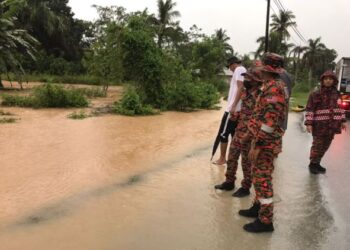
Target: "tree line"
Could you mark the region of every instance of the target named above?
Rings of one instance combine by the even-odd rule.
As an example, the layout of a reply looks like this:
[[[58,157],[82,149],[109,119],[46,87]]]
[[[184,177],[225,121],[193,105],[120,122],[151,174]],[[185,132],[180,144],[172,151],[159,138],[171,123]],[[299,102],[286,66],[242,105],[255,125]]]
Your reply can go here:
[[[289,30],[296,27],[297,24],[295,20],[296,18],[292,11],[286,10],[284,11],[280,10],[278,14],[272,14],[272,21],[270,26],[269,47],[270,51],[283,55],[287,60],[287,64],[286,66],[294,76],[297,82],[303,82],[304,79],[309,85],[305,87],[310,87],[323,72],[327,69],[335,69],[335,61],[338,55],[336,51],[327,47],[321,40],[321,37],[313,39],[308,39],[305,45],[290,43],[291,35]],[[255,58],[259,58],[263,53],[265,46],[265,36],[262,36],[257,39],[258,48],[254,54]]]
[[[182,28],[179,21],[181,14],[176,8],[176,2],[172,0],[157,0],[158,6],[157,13],[150,13],[147,9],[130,13],[122,6],[103,7],[94,5],[99,17],[93,21],[85,21],[74,18],[74,14],[68,4],[68,0],[0,0],[0,72],[2,76],[12,73],[21,82],[25,77],[25,73],[34,74],[67,75],[86,75],[95,77],[108,88],[108,83],[117,83],[128,82],[132,86],[126,100],[137,97],[140,103],[161,109],[211,108],[218,100],[217,90],[224,91],[226,85],[220,76],[225,66],[226,59],[230,56],[238,54],[229,43],[230,39],[225,30],[218,28],[212,35],[204,34],[200,28],[194,25],[187,31]],[[292,25],[296,25],[295,17],[291,11],[282,11],[277,15],[272,16],[270,43],[270,51],[285,55],[288,70],[300,81],[308,79],[310,84],[317,75],[326,68],[331,68],[337,55],[336,51],[329,49],[321,42],[321,38],[310,39],[308,46],[295,45],[289,42],[290,34],[288,30]],[[258,49],[252,54],[256,60],[263,55],[264,36],[257,39]],[[251,54],[241,55],[247,67],[251,61]]]

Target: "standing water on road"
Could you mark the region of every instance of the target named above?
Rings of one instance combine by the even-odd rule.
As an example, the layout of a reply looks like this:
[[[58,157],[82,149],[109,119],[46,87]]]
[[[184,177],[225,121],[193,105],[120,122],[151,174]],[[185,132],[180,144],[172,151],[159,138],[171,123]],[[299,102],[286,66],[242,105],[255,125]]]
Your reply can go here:
[[[271,234],[253,235],[243,231],[242,226],[251,220],[238,216],[238,210],[250,206],[251,198],[238,199],[231,196],[231,192],[225,193],[213,190],[214,185],[223,182],[225,167],[210,164],[211,147],[217,131],[222,111],[204,111],[189,113],[170,112],[155,116],[138,118],[109,115],[78,121],[65,118],[72,111],[60,110],[37,110],[12,108],[5,110],[19,115],[21,119],[17,123],[1,125],[0,164],[2,173],[0,179],[0,250],[54,250],[63,249],[67,250],[162,249],[350,249],[348,238],[350,218],[347,212],[350,208],[349,200],[343,198],[350,195],[347,186],[350,173],[348,166],[350,142],[348,133],[337,137],[325,158],[325,165],[329,166],[326,176],[310,176],[307,169],[311,137],[300,129],[300,117],[296,114],[291,115],[289,128],[284,139],[284,151],[276,161],[274,178],[276,208],[275,232]],[[239,181],[242,176],[239,169]]]

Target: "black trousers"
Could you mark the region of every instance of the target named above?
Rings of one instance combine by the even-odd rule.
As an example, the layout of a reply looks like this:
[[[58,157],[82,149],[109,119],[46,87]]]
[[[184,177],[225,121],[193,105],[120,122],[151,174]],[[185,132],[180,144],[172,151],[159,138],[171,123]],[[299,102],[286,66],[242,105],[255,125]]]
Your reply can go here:
[[[232,138],[233,137],[237,125],[237,121],[232,121],[229,117],[229,112],[225,112],[222,119],[219,130],[220,140],[220,142],[224,143],[228,143],[229,138],[230,134]]]

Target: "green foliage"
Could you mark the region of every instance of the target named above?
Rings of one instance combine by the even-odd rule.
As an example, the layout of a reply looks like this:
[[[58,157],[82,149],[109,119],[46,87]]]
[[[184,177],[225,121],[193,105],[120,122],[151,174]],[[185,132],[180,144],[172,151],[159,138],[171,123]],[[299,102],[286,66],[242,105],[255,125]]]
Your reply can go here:
[[[106,82],[114,81],[120,83],[123,77],[123,72],[120,39],[121,28],[118,24],[110,23],[105,29],[103,34],[93,43],[91,47],[92,51],[91,53],[86,54],[85,64],[90,74],[98,77],[107,80]]]
[[[170,86],[167,90],[167,109],[172,110],[186,111],[187,110],[193,110],[199,107],[201,102],[199,94],[197,89],[194,83],[184,83],[182,84]]]
[[[212,84],[196,83],[181,83],[183,84],[173,85],[168,88],[166,92],[167,100],[167,109],[171,110],[188,111],[198,109],[206,109],[211,108],[218,103],[220,97],[216,89]]]
[[[64,107],[84,107],[88,106],[88,102],[84,95],[80,92],[75,89],[67,90],[61,86],[49,84],[45,84],[45,85],[35,88],[34,93],[33,92],[35,102],[34,103],[35,107],[49,107],[53,108]]]
[[[122,61],[121,36],[124,29],[125,23],[128,16],[125,12],[125,8],[116,6],[104,7],[94,5],[99,15],[99,19],[92,25],[92,31],[94,37],[90,47],[90,51],[86,53],[84,62],[89,74],[96,76],[104,80],[104,83],[108,84],[110,82],[120,83],[123,79],[124,71]]]
[[[159,0],[157,1],[158,5],[158,18],[156,19],[157,27],[157,35],[158,39],[157,43],[158,47],[162,47],[163,41],[164,43],[164,38],[171,38],[177,35],[176,28],[176,24],[173,24],[172,19],[180,16],[180,12],[173,9],[176,7],[177,3],[172,1],[173,0]]]
[[[218,103],[219,103],[220,96],[216,89],[214,85],[210,84],[204,84],[206,83],[201,84],[197,84],[198,94],[200,98],[200,103],[199,108],[204,109],[208,109],[212,108]]]
[[[208,80],[216,76],[221,73],[225,65],[227,57],[226,49],[224,44],[222,41],[215,38],[207,38],[202,41],[195,43],[193,49],[192,53],[193,61],[193,69],[199,71],[200,78],[204,80]]]
[[[164,84],[162,83],[162,79],[166,73],[164,70],[164,59],[165,57],[162,51],[156,44],[153,38],[153,32],[147,25],[148,19],[142,16],[131,16],[129,22],[129,24],[123,34],[122,41],[122,48],[124,52],[123,65],[127,79],[136,82],[137,86],[143,94],[145,103],[152,105],[159,109],[164,101]]]
[[[223,95],[226,95],[224,94],[228,93],[229,89],[229,85],[228,81],[226,77],[221,77],[223,78],[218,78],[211,81],[210,82],[217,90],[217,91]]]
[[[269,52],[274,52],[284,56],[285,58],[285,68],[294,75],[296,79],[300,79],[303,81],[308,80],[309,88],[312,88],[312,85],[314,78],[318,78],[326,69],[334,69],[335,65],[334,61],[338,56],[336,50],[327,48],[325,44],[321,42],[321,37],[314,39],[308,39],[306,46],[297,45],[290,43],[290,38],[289,27],[296,27],[295,16],[291,11],[285,10],[287,11],[280,11],[277,15],[273,13],[269,38]],[[256,42],[260,45],[255,53],[256,59],[261,57],[265,50],[265,37],[259,37]],[[295,87],[301,91],[306,91],[306,88],[303,84]]]
[[[129,88],[124,94],[121,100],[115,104],[114,108],[114,112],[119,114],[131,116],[138,115],[153,115],[158,113],[149,105],[144,105],[141,100],[140,96],[139,96],[134,88]]]
[[[6,106],[10,106],[27,107],[33,107],[34,105],[34,98],[31,96],[21,96],[4,94],[2,97],[2,105]]]
[[[310,91],[311,90],[310,87],[307,82],[304,81],[304,82],[297,83],[294,87],[293,89],[293,93],[295,90],[295,92],[299,92],[306,93]]]
[[[67,90],[50,84],[37,88],[29,97],[5,97],[5,103],[13,105],[36,107],[54,107],[87,106],[86,97],[104,97],[109,83],[131,82],[136,88],[126,91],[122,99],[115,107],[116,112],[131,115],[154,114],[152,107],[162,110],[191,110],[203,108],[210,108],[218,102],[219,97],[217,91],[225,92],[228,86],[218,78],[226,62],[228,55],[233,53],[233,49],[228,42],[229,38],[224,30],[220,29],[210,37],[202,34],[200,29],[194,26],[187,32],[182,29],[179,22],[173,22],[174,18],[179,17],[180,13],[176,9],[176,2],[169,0],[158,0],[158,15],[149,14],[147,10],[129,13],[122,7],[113,6],[109,7],[95,6],[100,18],[93,23],[88,23],[73,19],[67,0],[52,0],[48,1],[26,0],[24,5],[19,6],[20,13],[13,8],[10,10],[18,14],[18,25],[22,28],[26,29],[42,43],[35,63],[30,62],[25,55],[20,59],[33,75],[28,76],[25,80],[53,83],[83,83],[104,85],[105,89],[79,89]]]
[[[82,58],[83,52],[82,54],[83,49],[81,43],[84,34],[87,29],[88,25],[86,22],[72,18],[74,15],[68,5],[68,0],[27,0],[25,1],[20,1],[24,3],[19,10],[18,17],[18,23],[22,29],[28,30],[32,36],[36,37],[47,55],[52,55],[55,57],[61,57],[69,61],[78,61]]]
[[[305,92],[298,92],[293,90],[292,97],[290,101],[290,107],[294,107],[298,105],[306,106],[309,95],[309,91]]]
[[[2,104],[6,106],[34,107],[37,108],[50,108],[73,107],[84,107],[88,106],[88,102],[85,96],[80,92],[74,89],[68,90],[65,89],[61,86],[49,84],[45,84],[45,85],[35,88],[33,93],[29,96],[24,96],[4,95]]]
[[[32,59],[35,59],[34,55],[35,51],[34,47],[37,43],[36,39],[30,35],[29,35],[27,31],[22,29],[17,28],[15,24],[16,18],[19,12],[20,6],[22,6],[23,2],[12,1],[8,0],[3,0],[5,1],[1,1],[0,8],[0,74],[9,72],[14,72],[18,75],[23,75],[24,71],[22,65],[21,59],[24,55],[28,56]],[[0,87],[2,87],[1,78],[0,80]]]
[[[37,57],[37,59],[35,63],[27,62],[27,60],[24,66],[28,71],[32,72],[36,72],[41,74],[58,75],[77,75],[85,73],[85,70],[81,62],[72,61],[68,61],[65,59],[61,57],[57,57],[53,55],[48,55],[44,52],[42,51]]]

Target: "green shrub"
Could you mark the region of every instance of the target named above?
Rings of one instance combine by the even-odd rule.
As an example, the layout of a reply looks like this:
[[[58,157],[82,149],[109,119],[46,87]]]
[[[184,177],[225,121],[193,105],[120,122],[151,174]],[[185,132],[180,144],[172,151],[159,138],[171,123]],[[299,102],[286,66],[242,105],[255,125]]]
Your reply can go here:
[[[37,72],[44,73],[52,75],[66,75],[64,74],[72,75],[85,73],[85,69],[80,61],[73,62],[75,61],[68,61],[61,57],[57,57],[53,55],[45,55],[47,54],[42,52],[37,55],[36,59],[37,59],[35,63],[31,65],[26,65],[26,68],[30,71],[35,71]]]
[[[177,110],[182,111],[193,110],[200,107],[201,101],[200,96],[198,90],[198,89],[194,83],[184,83],[186,84],[181,84],[175,85],[168,87],[166,91],[167,101],[167,109],[172,110]]]
[[[229,83],[226,82],[228,81],[223,78],[220,79],[216,79],[210,82],[211,83],[216,87],[217,91],[219,91],[221,94],[226,95],[224,94],[228,93],[229,89]]]
[[[149,105],[144,105],[142,104],[140,96],[139,96],[134,88],[129,88],[124,94],[121,100],[115,104],[114,111],[114,112],[119,114],[131,116],[138,115],[151,115],[159,113],[157,112]]]
[[[88,102],[85,96],[81,93],[75,89],[67,90],[61,86],[49,84],[46,84],[35,88],[33,93],[29,96],[22,96],[4,95],[2,104],[6,106],[34,107],[37,108],[49,108],[72,107],[84,107],[88,106]]]
[[[295,107],[293,106],[301,105],[305,106],[307,104],[308,96],[309,98],[309,93],[307,92],[299,92],[293,91],[292,93],[292,97],[290,101],[290,107]]]
[[[49,82],[54,83],[58,83],[77,84],[82,84],[95,85],[99,85],[103,82],[99,77],[87,75],[52,75],[50,76],[49,77],[50,81]]]
[[[212,108],[215,104],[219,102],[220,97],[216,89],[212,84],[200,83],[185,83],[171,86],[166,89],[166,93],[167,103],[166,108],[170,110],[188,111],[198,109],[204,108],[205,109]]]
[[[53,108],[62,107],[84,107],[88,106],[88,102],[84,95],[78,91],[74,89],[68,90],[64,89],[62,86],[47,84],[36,88],[35,87],[33,95],[35,100],[34,105],[36,107],[49,107]]]
[[[308,84],[306,83],[296,83],[298,84],[294,84],[296,85],[294,86],[292,91],[295,92],[293,91],[297,92],[301,92],[305,93],[310,91],[310,88]]]
[[[211,108],[215,106],[215,104],[219,103],[220,97],[220,96],[218,93],[216,88],[211,84],[207,84],[203,83],[205,84],[199,84],[197,85],[198,93],[200,97],[200,103],[199,108],[206,109],[207,109]]]
[[[2,96],[2,105],[7,106],[27,107],[33,107],[34,102],[34,98],[31,96],[26,96],[8,95],[6,94]]]

